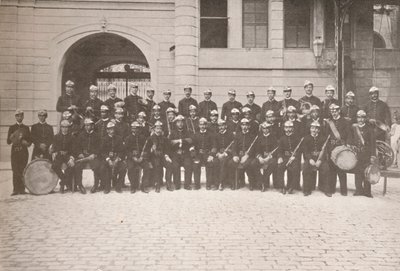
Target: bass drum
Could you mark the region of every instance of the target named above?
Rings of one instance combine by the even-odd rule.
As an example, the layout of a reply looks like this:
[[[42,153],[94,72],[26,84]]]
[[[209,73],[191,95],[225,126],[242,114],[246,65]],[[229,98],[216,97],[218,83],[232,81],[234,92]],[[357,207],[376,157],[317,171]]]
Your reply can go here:
[[[379,166],[375,164],[370,164],[365,170],[364,172],[366,180],[371,184],[377,184],[379,181],[381,176]]]
[[[339,146],[338,146],[333,149],[331,155],[331,159],[337,167],[344,171],[350,171],[355,168],[356,165],[358,160],[357,159],[357,153],[347,146],[343,145]]]
[[[56,173],[52,170],[51,165],[52,165],[50,161],[46,159],[39,158],[32,161],[27,165],[25,169],[23,174],[25,187],[28,189],[31,194],[38,195],[44,195],[50,193],[57,185],[58,181],[58,177]]]

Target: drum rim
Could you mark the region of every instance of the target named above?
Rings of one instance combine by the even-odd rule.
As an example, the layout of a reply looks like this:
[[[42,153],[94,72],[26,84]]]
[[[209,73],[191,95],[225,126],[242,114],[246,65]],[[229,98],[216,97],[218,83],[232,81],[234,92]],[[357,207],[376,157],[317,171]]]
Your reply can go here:
[[[333,163],[339,168],[344,171],[350,171],[354,169],[357,166],[358,162],[357,154],[353,149],[348,146],[344,145],[339,145],[332,149],[330,157]],[[355,160],[354,166],[345,168],[339,167],[337,161],[337,155],[344,151],[348,151],[354,154]],[[332,157],[333,155],[334,152],[336,155],[336,157]],[[336,150],[338,151],[335,151]],[[336,159],[333,159],[334,158]]]
[[[51,165],[51,161],[47,159],[43,158],[37,158],[32,160],[26,165],[26,167],[24,169],[22,177],[23,177],[23,181],[24,185],[28,190],[31,194],[36,195],[47,195],[45,194],[41,194],[35,193],[29,189],[26,185],[25,175],[27,170],[30,165],[35,163],[38,162],[44,161],[45,162],[49,162]],[[53,188],[53,189],[57,186],[58,180],[58,175],[57,178],[56,184]]]

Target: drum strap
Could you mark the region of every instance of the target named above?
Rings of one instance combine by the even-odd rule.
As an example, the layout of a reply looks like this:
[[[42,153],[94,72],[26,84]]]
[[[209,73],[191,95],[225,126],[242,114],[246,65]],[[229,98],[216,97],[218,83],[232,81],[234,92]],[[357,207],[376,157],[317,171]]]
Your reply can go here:
[[[330,119],[325,119],[325,120],[328,124],[329,125],[331,130],[333,134],[337,140],[341,140],[341,137],[339,132],[333,121],[329,120]]]
[[[352,126],[354,127],[354,128],[357,136],[363,146],[365,145],[365,142],[360,130],[358,125],[356,124]]]

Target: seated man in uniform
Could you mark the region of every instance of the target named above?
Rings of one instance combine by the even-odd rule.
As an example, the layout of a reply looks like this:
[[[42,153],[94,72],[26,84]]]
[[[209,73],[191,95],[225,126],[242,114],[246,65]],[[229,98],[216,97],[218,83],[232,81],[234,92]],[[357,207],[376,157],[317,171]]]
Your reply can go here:
[[[216,148],[218,152],[216,154],[216,162],[215,166],[214,175],[215,185],[218,186],[219,190],[222,191],[226,185],[229,178],[234,176],[229,174],[229,162],[232,158],[232,154],[231,150],[233,143],[233,137],[234,139],[233,133],[228,132],[227,129],[226,121],[219,119],[218,122],[218,132],[216,135]]]

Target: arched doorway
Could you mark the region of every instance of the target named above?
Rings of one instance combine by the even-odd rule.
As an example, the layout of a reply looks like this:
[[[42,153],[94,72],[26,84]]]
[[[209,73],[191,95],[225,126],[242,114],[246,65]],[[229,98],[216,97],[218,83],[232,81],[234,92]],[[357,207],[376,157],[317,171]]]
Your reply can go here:
[[[88,89],[91,84],[98,85],[100,90],[99,97],[104,100],[107,96],[106,89],[111,82],[118,86],[118,96],[124,98],[127,93],[126,88],[128,82],[138,82],[142,95],[146,86],[150,85],[150,71],[148,61],[140,49],[133,43],[127,39],[118,35],[109,33],[97,33],[85,37],[77,41],[69,48],[65,55],[65,63],[62,73],[61,88],[64,92],[63,84],[68,80],[75,81],[75,89],[78,95],[85,101],[88,97]],[[129,67],[123,70],[119,67]]]

